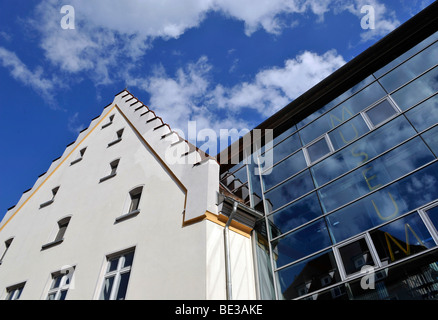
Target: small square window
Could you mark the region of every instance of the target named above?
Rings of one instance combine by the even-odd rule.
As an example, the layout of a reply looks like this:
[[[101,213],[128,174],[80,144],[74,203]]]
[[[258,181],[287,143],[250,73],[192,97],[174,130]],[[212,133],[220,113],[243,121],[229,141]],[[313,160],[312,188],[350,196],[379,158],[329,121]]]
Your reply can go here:
[[[312,163],[320,159],[331,152],[331,150],[325,137],[324,137],[306,148],[309,159],[311,163]]]
[[[374,127],[380,124],[395,115],[397,112],[393,105],[387,100],[382,101],[382,102],[365,112],[368,118]]]

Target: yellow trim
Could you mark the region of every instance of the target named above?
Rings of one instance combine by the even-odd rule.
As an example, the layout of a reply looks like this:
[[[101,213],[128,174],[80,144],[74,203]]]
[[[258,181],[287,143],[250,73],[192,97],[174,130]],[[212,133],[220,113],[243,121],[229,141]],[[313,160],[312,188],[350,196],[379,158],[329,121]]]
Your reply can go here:
[[[250,238],[251,234],[252,228],[249,227],[238,222],[233,220],[230,225],[229,229],[239,234],[248,238]],[[226,222],[229,220],[225,217],[222,218],[217,215],[210,212],[206,211],[205,215],[205,220],[208,220],[217,224],[225,228]]]
[[[58,165],[45,179],[23,203],[0,228],[0,233],[3,229],[12,219],[22,208],[35,194],[47,181],[71,155],[82,143],[95,129],[108,115],[108,114],[112,112],[116,106],[115,104],[102,118],[87,134],[70,152]]]

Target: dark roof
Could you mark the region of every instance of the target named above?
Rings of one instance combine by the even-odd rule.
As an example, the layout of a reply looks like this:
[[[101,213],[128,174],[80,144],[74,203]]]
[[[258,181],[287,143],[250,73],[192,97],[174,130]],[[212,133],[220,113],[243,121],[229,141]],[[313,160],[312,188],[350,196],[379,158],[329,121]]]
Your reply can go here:
[[[273,115],[256,127],[255,129],[274,129],[274,137],[280,134],[290,127],[314,112],[353,86],[381,68],[438,30],[438,2],[434,2],[426,8],[416,15],[339,69]],[[221,173],[233,166],[229,160],[236,155],[228,152],[228,159],[220,159],[220,153],[216,157],[221,165]],[[240,159],[242,153],[243,137],[233,144],[240,144],[238,150]],[[229,150],[235,150],[235,148],[228,147]]]

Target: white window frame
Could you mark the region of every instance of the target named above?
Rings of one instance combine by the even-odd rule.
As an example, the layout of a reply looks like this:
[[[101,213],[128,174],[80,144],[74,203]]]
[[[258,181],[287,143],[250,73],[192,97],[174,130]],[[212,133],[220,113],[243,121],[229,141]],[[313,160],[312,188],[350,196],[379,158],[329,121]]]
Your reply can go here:
[[[379,100],[363,110],[360,113],[363,119],[370,130],[370,131],[375,129],[383,125],[392,119],[403,113],[394,101],[390,96],[385,96],[385,97]],[[370,110],[374,108],[385,101],[386,100],[392,106],[395,112],[395,114],[394,114],[378,124],[373,124],[367,113]]]
[[[338,266],[338,270],[342,281],[353,278],[357,277],[357,275],[361,274],[361,270],[347,275],[339,249],[362,239],[366,239],[365,240],[370,252],[372,260],[374,261],[374,266],[371,266],[375,269],[382,267],[382,265],[376,250],[374,246],[370,236],[368,232],[361,235],[353,238],[347,241],[333,247],[333,249],[335,260]]]
[[[103,293],[106,279],[114,276],[114,279],[111,290],[110,295],[108,300],[115,300],[118,293],[122,273],[123,274],[129,273],[131,272],[135,257],[135,248],[131,248],[126,250],[113,254],[106,256],[106,262],[104,265],[104,273],[102,277],[102,281],[98,293],[98,299],[103,301]],[[132,262],[130,266],[123,267],[125,260],[125,255],[132,252],[133,254],[133,258]],[[114,259],[118,259],[117,265],[116,269],[112,271],[108,271],[110,264]],[[129,288],[129,281],[128,286]]]
[[[329,156],[335,152],[335,150],[328,134],[329,133],[325,133],[325,134],[319,137],[308,144],[304,147],[303,146],[303,151],[306,162],[308,166],[310,166],[316,163]],[[317,159],[312,161],[308,152],[308,148],[323,139],[325,139],[327,145],[330,151],[326,154]]]
[[[50,300],[60,300],[61,295],[63,291],[67,291],[66,295],[67,295],[71,285],[72,281],[73,274],[70,274],[70,272],[74,272],[74,267],[68,269],[59,271],[54,273],[52,273],[50,286],[46,296],[46,300],[49,300],[49,296],[53,294],[55,294],[55,298]],[[60,283],[58,287],[53,287],[56,283],[57,277],[61,277],[61,279]],[[68,282],[67,284],[67,280],[69,280]]]

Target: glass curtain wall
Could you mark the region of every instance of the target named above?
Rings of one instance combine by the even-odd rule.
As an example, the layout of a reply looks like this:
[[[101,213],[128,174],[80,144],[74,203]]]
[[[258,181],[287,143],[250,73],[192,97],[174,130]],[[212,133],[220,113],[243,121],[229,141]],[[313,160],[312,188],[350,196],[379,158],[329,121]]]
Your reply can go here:
[[[264,253],[270,257],[264,269],[272,273],[274,293],[270,289],[264,298],[287,299],[436,299],[438,292],[438,161],[438,36],[437,32],[289,129],[274,139],[273,149],[260,151],[261,156],[271,153],[274,165],[257,176],[254,172],[254,163],[239,164],[221,176],[223,183],[233,192],[244,186],[248,189],[243,198],[250,205],[265,213],[265,219],[258,224],[258,238]],[[371,289],[364,285],[363,278],[369,274],[373,275]]]

